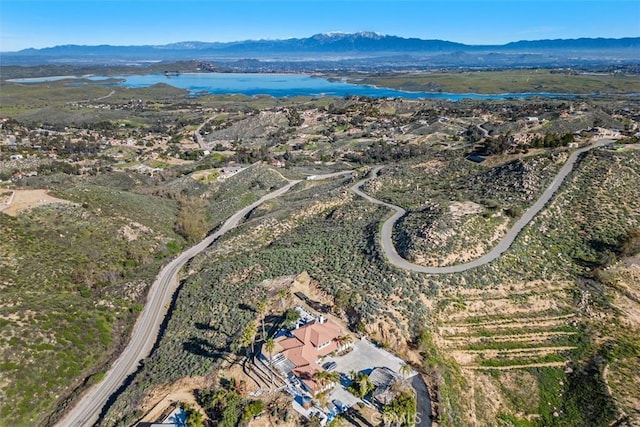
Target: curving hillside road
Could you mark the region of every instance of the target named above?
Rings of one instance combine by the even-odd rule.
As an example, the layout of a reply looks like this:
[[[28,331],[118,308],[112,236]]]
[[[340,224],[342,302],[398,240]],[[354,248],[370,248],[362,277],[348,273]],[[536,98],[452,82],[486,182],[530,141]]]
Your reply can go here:
[[[91,388],[76,405],[57,425],[62,426],[89,426],[95,424],[104,406],[109,398],[121,385],[129,375],[136,371],[141,360],[147,357],[156,341],[160,326],[166,314],[166,309],[178,285],[177,275],[185,263],[208,247],[217,239],[238,225],[243,218],[253,209],[266,201],[277,197],[285,193],[300,181],[294,181],[264,196],[257,201],[232,215],[216,232],[182,253],[161,270],[150,290],[145,306],[136,323],[129,343],[107,373],[103,381]],[[414,264],[399,256],[395,249],[392,239],[393,225],[407,212],[400,207],[383,202],[368,195],[359,189],[362,185],[381,170],[382,166],[376,167],[368,177],[359,181],[351,187],[352,191],[370,202],[388,207],[395,212],[383,223],[380,238],[382,250],[389,262],[399,268],[417,272],[433,274],[445,274],[461,272],[489,263],[497,258],[508,249],[522,229],[534,218],[552,197],[566,177],[572,170],[579,155],[591,149],[610,143],[610,140],[600,140],[590,146],[574,151],[560,170],[550,185],[539,198],[521,217],[494,248],[482,257],[468,263],[443,267],[428,267]],[[338,173],[316,176],[312,180],[327,179],[351,173],[351,170]]]
[[[203,122],[194,132],[194,137],[196,141],[196,142],[200,147],[203,150],[207,150],[208,148],[206,143],[201,133],[200,133],[203,127],[208,123],[216,117],[214,116],[213,116]]]
[[[253,209],[268,200],[278,197],[300,182],[298,179],[264,196],[259,200],[235,213],[214,233],[196,245],[184,251],[161,270],[149,292],[145,306],[137,320],[129,343],[120,356],[114,363],[102,381],[89,390],[77,404],[57,425],[79,427],[89,426],[95,424],[104,406],[109,398],[121,385],[129,375],[136,371],[141,360],[147,357],[156,341],[160,326],[166,315],[167,308],[178,285],[178,273],[185,263],[205,249],[221,236],[238,225],[243,218]]]
[[[481,257],[467,263],[441,267],[431,267],[418,265],[410,262],[400,256],[393,245],[392,235],[394,224],[407,212],[402,208],[376,199],[361,191],[360,188],[365,182],[378,174],[382,166],[376,167],[367,178],[357,182],[350,190],[370,202],[387,207],[396,212],[383,223],[380,235],[380,241],[383,252],[388,262],[399,268],[416,272],[434,274],[448,274],[461,272],[484,265],[493,261],[508,249],[522,230],[543,208],[552,197],[564,180],[572,170],[579,155],[594,148],[613,142],[612,140],[600,140],[592,145],[573,151],[552,182],[539,198],[521,217],[493,249]]]
[[[354,170],[348,170],[344,171],[337,172],[321,175],[311,175],[306,178],[307,180],[312,181],[329,179],[353,174]]]

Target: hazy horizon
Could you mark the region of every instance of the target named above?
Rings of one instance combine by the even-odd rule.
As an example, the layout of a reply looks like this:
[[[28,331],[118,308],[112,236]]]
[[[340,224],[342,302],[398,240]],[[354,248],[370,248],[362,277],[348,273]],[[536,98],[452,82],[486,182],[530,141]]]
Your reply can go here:
[[[4,0],[0,5],[0,51],[7,52],[64,45],[162,45],[187,41],[210,42],[229,42],[251,40],[277,40],[309,37],[315,34],[336,32],[349,33],[364,31],[409,38],[436,39],[472,45],[499,45],[522,40],[638,37],[640,33],[640,3],[626,0],[494,1],[479,1],[359,0],[335,1],[304,0],[248,1],[240,0],[188,1],[162,0],[158,1],[90,0],[43,1],[39,0]]]
[[[321,34],[327,35],[336,34],[340,34],[351,35],[361,33],[369,33],[366,31],[361,31],[350,33],[335,31],[331,32],[310,34],[306,36],[282,38],[267,38],[249,39],[225,41],[223,42],[215,40],[178,40],[171,42],[160,44],[147,44],[143,45],[131,44],[109,44],[95,45],[72,43],[68,44],[47,46],[40,48],[25,48],[14,52],[31,49],[44,49],[67,46],[88,46],[92,47],[103,46],[123,47],[140,46],[166,46],[174,44],[189,43],[239,43],[255,41],[283,41],[295,39],[303,39],[312,37]],[[616,40],[628,38],[640,38],[640,36],[628,36],[624,37],[582,37],[558,39],[525,39],[513,40],[502,43],[489,44],[471,43],[464,43],[453,40],[439,39],[432,39],[443,41],[464,44],[468,46],[477,46],[490,45],[499,46],[517,42],[556,40],[598,39],[609,39]],[[376,33],[382,36],[391,36],[404,37],[394,34],[388,34]],[[0,50],[0,52],[7,53],[11,53],[15,51],[6,51]],[[407,39],[412,38],[420,38],[418,37],[406,37]]]

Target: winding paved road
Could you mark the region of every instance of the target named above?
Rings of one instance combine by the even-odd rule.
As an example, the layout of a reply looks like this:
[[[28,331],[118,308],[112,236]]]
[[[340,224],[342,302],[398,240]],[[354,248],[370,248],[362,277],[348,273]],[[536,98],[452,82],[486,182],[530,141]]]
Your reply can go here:
[[[323,180],[349,175],[353,174],[354,170],[345,170],[347,171],[343,171],[322,175],[311,175],[306,178],[306,179],[310,181]]]
[[[572,152],[568,159],[549,186],[540,197],[520,218],[493,249],[481,257],[467,263],[441,267],[431,267],[414,264],[403,258],[398,254],[393,244],[392,235],[394,225],[406,212],[403,208],[387,203],[372,197],[360,190],[361,186],[369,179],[377,175],[383,166],[376,167],[369,176],[353,185],[350,190],[372,203],[382,205],[394,211],[393,215],[383,223],[380,235],[381,248],[388,262],[399,268],[416,272],[432,274],[445,274],[458,273],[490,263],[496,259],[509,248],[523,228],[540,212],[558,189],[564,180],[572,170],[579,155],[594,148],[613,142],[612,140],[602,139],[591,145]]]
[[[205,139],[202,135],[201,132],[202,128],[220,115],[217,114],[210,117],[203,122],[194,132],[194,136],[195,140],[202,150],[209,150],[209,148]]]
[[[161,270],[149,292],[145,306],[137,320],[129,343],[107,373],[104,379],[88,391],[78,403],[57,425],[62,426],[84,427],[94,425],[110,396],[118,389],[128,376],[137,370],[140,361],[148,356],[157,339],[160,327],[166,315],[168,305],[179,284],[178,273],[185,263],[208,247],[217,239],[238,225],[243,218],[253,209],[268,200],[278,197],[300,182],[298,179],[264,196],[259,200],[235,213],[213,234],[208,236],[198,244],[184,251]]]
[[[250,211],[266,201],[280,196],[301,181],[294,181],[264,196],[257,201],[232,215],[216,232],[182,253],[161,270],[149,292],[145,306],[137,320],[129,343],[107,373],[104,379],[89,390],[72,410],[56,424],[60,426],[87,426],[95,424],[104,406],[112,394],[117,391],[128,376],[137,370],[140,361],[147,357],[156,342],[160,326],[166,315],[166,308],[177,288],[179,271],[189,260],[204,250],[220,237],[237,226]],[[570,156],[550,185],[536,202],[530,207],[491,251],[480,258],[468,263],[443,267],[428,267],[414,264],[399,256],[393,244],[392,237],[393,225],[407,212],[401,208],[376,199],[361,191],[360,187],[369,179],[378,174],[382,166],[376,167],[368,177],[359,181],[351,187],[352,191],[372,203],[385,206],[396,212],[383,223],[380,238],[382,250],[389,262],[399,268],[417,272],[433,274],[445,274],[461,272],[489,263],[497,258],[508,249],[522,229],[534,218],[552,197],[572,169],[579,155],[591,149],[612,142],[609,140],[601,140],[587,147],[574,151]],[[351,170],[338,173],[316,176],[312,180],[327,179],[351,173]]]
[[[200,133],[203,127],[213,119],[215,117],[211,117],[202,123],[194,132],[194,137],[197,143],[200,147],[203,150],[207,150],[208,148],[204,139],[201,133]]]

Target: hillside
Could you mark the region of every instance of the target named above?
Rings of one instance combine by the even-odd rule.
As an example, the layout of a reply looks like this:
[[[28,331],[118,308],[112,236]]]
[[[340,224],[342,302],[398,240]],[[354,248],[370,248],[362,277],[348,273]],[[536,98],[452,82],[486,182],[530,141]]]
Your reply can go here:
[[[88,385],[98,382],[124,342],[152,280],[168,259],[212,230],[239,209],[290,180],[302,180],[286,194],[250,211],[239,227],[227,233],[185,267],[157,346],[106,409],[101,425],[131,425],[145,417],[154,422],[169,405],[169,392],[210,409],[212,402],[201,400],[232,378],[242,393],[267,387],[268,380],[245,372],[252,339],[246,335],[264,316],[268,331],[283,322],[285,305],[299,304],[294,292],[304,292],[310,304],[401,357],[427,378],[439,425],[606,425],[635,423],[636,386],[630,373],[637,369],[637,298],[635,290],[640,164],[638,145],[638,102],[632,97],[462,101],[344,98],[191,97],[166,88],[130,89],[87,86],[67,91],[58,84],[3,90],[0,165],[0,210],[12,204],[17,190],[31,195],[31,208],[0,212],[5,238],[0,244],[2,292],[0,348],[3,358],[1,425],[50,425]],[[572,151],[602,138],[618,140],[582,155],[556,195],[498,260],[458,274],[417,274],[391,266],[379,246],[380,225],[391,212],[356,195],[351,186],[381,164],[381,174],[368,180],[362,190],[409,212],[395,227],[394,244],[401,255],[420,264],[455,264],[484,254],[542,193]],[[290,402],[281,393],[240,397],[237,415],[254,400],[262,400],[272,420],[284,423]],[[348,169],[354,173],[318,181],[311,177]],[[268,302],[269,314],[261,317],[260,301]],[[200,132],[205,147],[196,145],[194,132]]]
[[[106,425],[132,422],[141,413],[135,410],[158,387],[166,387],[185,377],[206,378],[213,369],[222,368],[222,374],[244,351],[238,341],[244,326],[256,315],[244,301],[263,297],[262,281],[306,271],[329,301],[343,292],[351,294],[353,324],[407,359],[415,361],[419,351],[423,358],[422,367],[431,379],[441,425],[489,424],[497,420],[518,425],[607,425],[620,417],[616,409],[618,400],[625,414],[635,414],[628,406],[638,395],[630,393],[632,377],[625,379],[618,374],[634,365],[629,352],[640,344],[622,329],[598,327],[602,316],[616,318],[616,309],[608,303],[604,293],[628,295],[622,303],[632,314],[636,309],[624,270],[608,279],[620,284],[611,290],[590,278],[603,253],[597,241],[612,245],[640,221],[636,180],[640,175],[640,159],[636,150],[614,154],[603,150],[587,155],[549,207],[497,263],[451,276],[416,275],[388,268],[381,259],[373,237],[385,211],[347,192],[351,179],[321,184],[309,183],[252,214],[249,221],[196,260],[178,296],[167,329],[158,348],[108,414]],[[612,381],[612,393],[606,387],[602,356],[611,364],[606,379]],[[626,205],[615,204],[613,200],[626,200]],[[519,187],[513,186],[513,194],[520,193]]]
[[[210,191],[216,196],[206,200],[206,207],[211,213],[195,210],[187,194],[208,194],[196,181],[160,183],[132,173],[117,172],[99,179],[78,179],[63,186],[49,180],[50,191],[71,204],[56,203],[23,211],[14,217],[0,213],[0,222],[5,235],[0,246],[3,303],[1,308],[3,384],[0,389],[6,398],[0,408],[0,425],[48,425],[75,395],[101,378],[108,365],[125,343],[132,322],[144,303],[147,290],[160,267],[193,239],[199,239],[209,230],[215,228],[227,215],[225,209],[235,209],[250,203],[271,187],[280,185],[283,179],[257,167],[239,180],[231,178],[223,183],[210,185]],[[198,221],[198,215],[208,222],[199,230],[189,226],[189,221]],[[188,207],[190,217],[183,217]]]

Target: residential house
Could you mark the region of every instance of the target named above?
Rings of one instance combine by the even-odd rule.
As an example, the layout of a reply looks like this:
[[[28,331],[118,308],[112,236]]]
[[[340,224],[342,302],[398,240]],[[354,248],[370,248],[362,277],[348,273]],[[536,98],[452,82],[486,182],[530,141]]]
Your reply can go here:
[[[282,371],[286,374],[292,373],[300,379],[307,391],[317,393],[330,388],[331,384],[320,384],[315,379],[316,373],[323,370],[318,364],[318,359],[326,356],[333,352],[347,348],[350,344],[342,341],[343,332],[340,326],[322,315],[319,318],[294,329],[287,335],[279,337],[275,341],[272,362]],[[268,360],[269,356],[265,354],[263,348],[263,357]]]

